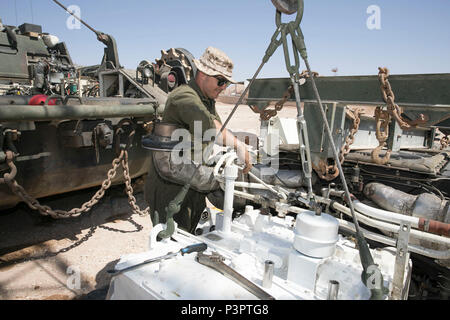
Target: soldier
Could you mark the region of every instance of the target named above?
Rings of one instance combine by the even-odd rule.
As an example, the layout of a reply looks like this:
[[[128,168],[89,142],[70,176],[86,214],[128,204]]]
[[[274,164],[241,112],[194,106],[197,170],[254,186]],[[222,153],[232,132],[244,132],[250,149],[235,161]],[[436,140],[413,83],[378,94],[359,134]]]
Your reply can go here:
[[[199,60],[194,59],[194,63],[198,70],[195,79],[186,85],[182,85],[172,91],[168,97],[162,119],[162,123],[166,123],[189,130],[190,136],[194,136],[194,127],[202,129],[202,137],[207,130],[213,129],[216,135],[223,125],[215,107],[215,100],[224,89],[231,83],[236,83],[232,77],[233,62],[223,51],[209,46]],[[170,152],[153,151],[152,160],[145,184],[145,198],[150,207],[151,216],[154,217],[155,209],[159,215],[159,222],[166,223],[165,208],[177,195],[185,182],[179,172],[186,170],[193,173],[193,167],[186,163],[182,169],[173,169],[177,166],[170,162]],[[213,179],[212,168],[202,165],[195,180],[190,182],[191,186],[182,204],[179,212],[175,214],[174,219],[180,228],[193,234],[197,224],[206,205],[206,194],[219,186]],[[246,174],[252,167],[248,150],[246,144],[239,140],[229,131],[225,128],[215,143],[232,147],[236,150],[239,160],[246,165],[242,173]],[[207,145],[203,140],[201,144],[203,150]],[[200,150],[193,150],[191,156],[196,159],[194,153]],[[201,181],[197,187],[195,181]],[[190,177],[189,172],[185,175]]]

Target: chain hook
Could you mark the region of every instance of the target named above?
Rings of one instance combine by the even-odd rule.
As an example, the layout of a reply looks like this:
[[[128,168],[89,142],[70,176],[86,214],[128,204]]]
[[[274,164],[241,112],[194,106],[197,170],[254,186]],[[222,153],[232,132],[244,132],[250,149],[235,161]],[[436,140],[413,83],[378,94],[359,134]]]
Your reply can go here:
[[[118,124],[114,134],[115,148],[116,155],[119,155],[121,150],[127,150],[132,146],[133,140],[136,130],[136,126],[134,122],[132,120],[128,119],[122,119]],[[127,139],[126,144],[121,144],[120,136],[126,131],[122,127],[127,124],[132,126],[133,129],[131,131],[128,135]]]

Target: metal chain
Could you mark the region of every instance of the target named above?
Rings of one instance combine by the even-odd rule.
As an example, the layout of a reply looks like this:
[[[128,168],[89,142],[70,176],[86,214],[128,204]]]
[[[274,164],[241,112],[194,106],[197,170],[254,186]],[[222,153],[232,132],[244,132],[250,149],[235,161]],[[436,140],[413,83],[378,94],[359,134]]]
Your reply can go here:
[[[281,99],[275,104],[274,109],[268,109],[266,108],[270,105],[268,103],[265,108],[260,112],[260,119],[266,121],[275,116],[279,110],[280,111],[282,109],[285,103],[291,96],[293,92],[293,87],[291,84],[284,93]]]
[[[349,133],[345,139],[345,143],[342,147],[340,152],[339,159],[340,163],[343,164],[346,156],[350,151],[351,144],[353,144],[355,137],[354,137],[359,128],[360,122],[360,115],[363,111],[359,108],[354,110],[348,109],[346,111],[346,115],[353,119],[353,123]],[[319,161],[316,171],[321,179],[328,181],[335,179],[339,174],[339,170],[336,163],[329,165],[323,161]]]
[[[307,70],[303,70],[301,74],[300,73],[299,78],[309,78],[310,76],[309,72]],[[315,78],[319,76],[319,73],[315,71],[312,71],[311,73],[314,78],[315,76]]]
[[[266,121],[275,116],[283,107],[287,100],[291,97],[294,92],[294,88],[291,84],[283,94],[281,99],[275,104],[274,109],[268,109],[266,108],[270,105],[268,103],[261,112],[255,111],[258,109],[252,106],[252,110],[255,112],[260,113],[260,116],[261,120],[266,120]],[[310,77],[309,73],[307,70],[303,70],[301,74],[299,75],[299,79],[305,79]],[[314,77],[318,77],[320,73],[312,71],[312,76]]]
[[[327,164],[326,161],[321,160],[320,159],[317,167],[313,165],[314,168],[317,174],[320,178],[325,180],[328,181],[334,180],[339,174],[339,170],[336,163],[334,161],[334,164],[330,165]]]
[[[0,178],[0,183],[6,183],[14,194],[18,195],[32,210],[38,210],[41,214],[46,216],[48,215],[56,219],[63,218],[76,217],[83,213],[90,211],[92,207],[100,201],[104,195],[106,190],[111,186],[112,180],[115,176],[122,161],[122,166],[124,169],[124,176],[126,180],[127,191],[129,202],[132,207],[134,213],[138,213],[140,215],[148,214],[149,210],[149,207],[142,211],[136,204],[136,199],[132,194],[133,190],[131,186],[131,178],[129,174],[128,161],[128,153],[126,150],[122,149],[119,156],[112,161],[112,168],[108,171],[106,179],[102,182],[101,187],[90,200],[86,202],[79,208],[74,208],[68,211],[60,210],[53,210],[48,206],[40,204],[38,200],[29,195],[22,186],[20,186],[14,178],[17,172],[16,166],[14,165],[12,157],[10,156],[11,152],[7,150],[7,163],[11,169],[11,173],[6,173],[3,178]]]
[[[392,150],[388,149],[385,155],[382,159],[379,155],[382,149],[386,144],[388,138],[389,132],[389,124],[391,120],[391,116],[389,112],[381,109],[381,107],[376,107],[375,111],[376,129],[376,137],[379,143],[379,146],[373,149],[371,155],[372,159],[375,163],[384,165],[389,161]]]
[[[137,206],[135,197],[133,195],[133,189],[131,183],[131,178],[129,172],[128,155],[128,151],[124,151],[124,156],[121,161],[124,173],[125,180],[126,190],[128,197],[129,203],[131,206],[133,210],[133,212],[138,214],[142,216],[145,215],[149,214],[150,210],[150,207],[145,208],[147,209],[142,210]]]
[[[343,164],[345,157],[350,151],[350,146],[353,144],[355,137],[354,137],[359,128],[360,123],[361,119],[360,120],[360,115],[363,111],[359,108],[354,109],[356,110],[347,109],[346,113],[349,117],[353,119],[353,123],[349,133],[346,138],[345,140],[345,144],[342,146],[341,151],[339,158],[341,164]]]
[[[57,219],[62,218],[77,217],[82,213],[87,212],[104,196],[105,192],[111,185],[111,180],[115,177],[117,169],[120,165],[120,162],[124,155],[125,151],[123,149],[118,158],[115,158],[112,163],[113,168],[108,171],[107,175],[107,179],[104,180],[101,187],[94,195],[90,200],[86,202],[79,208],[74,208],[69,211],[59,210],[54,210],[49,207],[45,205],[41,205],[38,200],[32,197],[27,193],[23,187],[18,184],[16,180],[5,180],[7,184],[10,188],[12,192],[18,196],[32,209],[37,210],[43,215],[49,215],[53,218]]]
[[[411,121],[406,119],[401,116],[402,112],[401,108],[395,103],[395,97],[388,79],[389,75],[389,71],[387,68],[383,68],[379,67],[379,72],[378,77],[380,81],[381,85],[381,91],[383,98],[387,105],[387,110],[391,116],[395,119],[401,128],[401,129],[406,130],[416,127],[418,125],[426,123],[429,120],[427,116],[423,114],[419,114],[418,120]]]

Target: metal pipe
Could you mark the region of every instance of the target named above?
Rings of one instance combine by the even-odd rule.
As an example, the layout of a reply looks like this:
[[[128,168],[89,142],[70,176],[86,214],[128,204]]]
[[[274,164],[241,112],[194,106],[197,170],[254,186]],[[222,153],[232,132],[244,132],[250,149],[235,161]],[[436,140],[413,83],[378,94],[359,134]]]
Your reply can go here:
[[[419,226],[419,218],[396,213],[394,212],[384,210],[375,208],[364,204],[357,200],[354,200],[353,203],[356,210],[361,212],[369,216],[377,219],[394,223],[398,224],[402,221],[410,223],[412,227],[417,229]]]
[[[339,288],[339,282],[335,280],[330,280],[329,283],[328,287],[328,291],[327,300],[337,300],[338,296]]]
[[[61,7],[67,12],[70,14],[82,23],[88,28],[95,33],[98,34],[98,31],[93,28],[90,26],[80,18],[72,12],[70,11],[63,5],[58,1],[56,0],[52,0]]]
[[[258,189],[271,190],[264,185],[259,183],[254,183],[241,181],[237,181],[236,183],[235,181],[235,187],[239,187],[253,189]]]
[[[264,273],[263,278],[262,286],[265,288],[271,288],[272,284],[273,275],[274,271],[274,262],[270,260],[266,260],[265,263]]]
[[[266,189],[272,192],[282,198],[287,200],[287,195],[274,189],[272,186],[266,183],[254,174],[251,172],[247,173],[259,183],[241,182],[235,182],[235,186],[246,188],[251,188]],[[227,153],[221,156],[214,168],[213,172],[215,177],[219,182],[223,182],[223,178],[218,172],[219,169],[226,160],[226,165],[231,164],[237,157],[236,153],[234,152]]]
[[[436,250],[425,248],[424,247],[411,244],[408,244],[408,251],[425,256],[435,259],[443,260],[450,259],[450,250]],[[395,239],[382,235],[369,231],[363,228],[361,229],[365,237],[371,240],[391,246],[396,247],[396,239]],[[340,228],[348,231],[355,232],[354,224],[346,220],[338,219]]]
[[[138,105],[89,105],[82,104],[78,105],[0,105],[0,122],[15,121],[35,121],[58,120],[71,120],[92,119],[120,117],[138,117],[151,116],[155,114],[155,109],[152,104]]]
[[[385,221],[398,224],[405,222],[410,223],[412,227],[430,233],[440,235],[449,236],[450,228],[450,224],[430,219],[426,219],[421,217],[417,217],[400,214],[393,212],[375,208],[364,204],[356,200],[353,202],[356,210],[371,217]]]
[[[252,172],[248,172],[249,175],[254,178],[257,182],[262,184],[263,185],[269,190],[275,194],[279,196],[284,199],[287,199],[287,197],[284,193],[280,192],[279,192],[263,181],[254,174]]]
[[[441,199],[435,195],[430,193],[423,193],[419,195],[411,195],[386,185],[379,183],[373,182],[366,185],[364,189],[364,194],[378,205],[388,211],[372,208],[354,200],[354,204],[361,208],[361,211],[377,218],[384,220],[392,221],[396,223],[400,223],[400,221],[408,221],[412,227],[425,231],[446,236],[450,236],[450,224],[445,223],[450,215],[450,210],[448,201]]]
[[[258,203],[259,197],[257,195],[253,195],[248,193],[236,190],[235,189],[234,193],[236,196]]]
[[[237,156],[235,152],[234,151],[232,152],[226,153],[221,156],[217,162],[214,168],[213,172],[215,179],[221,182],[223,182],[223,177],[219,174],[219,170],[222,165],[228,158],[237,159]]]
[[[228,234],[231,230],[232,215],[233,211],[234,189],[234,185],[235,181],[238,176],[238,167],[234,165],[230,165],[225,167],[224,174],[225,182],[225,186],[224,205],[223,220],[221,228],[221,231]]]
[[[355,211],[355,213],[358,218],[362,222],[367,225],[387,231],[391,232],[398,233],[399,229],[399,226],[394,224],[376,220],[368,217]],[[418,239],[431,241],[436,243],[443,244],[449,246],[450,244],[450,238],[445,237],[412,229],[410,232],[410,236]],[[331,205],[333,208],[351,217],[350,209],[334,201]]]

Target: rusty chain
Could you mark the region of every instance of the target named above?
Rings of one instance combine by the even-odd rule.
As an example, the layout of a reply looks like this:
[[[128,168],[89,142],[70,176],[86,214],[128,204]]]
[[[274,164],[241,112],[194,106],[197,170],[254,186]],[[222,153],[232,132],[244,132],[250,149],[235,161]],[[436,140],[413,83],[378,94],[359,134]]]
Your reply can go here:
[[[252,110],[256,113],[260,113],[260,119],[266,121],[273,117],[277,115],[278,112],[282,109],[284,105],[294,92],[293,86],[291,85],[290,85],[283,94],[281,99],[275,103],[274,108],[275,109],[268,109],[270,103],[269,103],[264,107],[262,111],[259,111],[257,107],[253,106],[250,106]],[[299,75],[299,79],[305,79],[310,77],[310,76],[307,70],[303,70],[301,74]],[[320,73],[312,71],[314,72],[312,72],[313,77],[318,77]]]
[[[340,163],[343,164],[345,157],[350,151],[350,146],[354,143],[355,135],[359,128],[360,122],[360,116],[363,111],[359,108],[353,109],[355,110],[349,109],[346,110],[346,115],[353,120],[352,126],[350,130],[340,151],[339,158]],[[314,168],[320,178],[325,180],[330,181],[336,178],[339,174],[339,170],[337,165],[335,162],[330,165],[324,161],[320,160],[317,167]]]
[[[401,129],[406,130],[416,127],[418,125],[426,123],[429,120],[427,116],[423,114],[419,114],[418,120],[411,121],[406,119],[401,116],[402,112],[401,108],[395,103],[395,97],[388,79],[389,75],[389,71],[387,68],[383,68],[379,67],[378,77],[381,84],[381,91],[383,99],[387,105],[387,110],[391,116],[395,119],[401,128]]]
[[[293,87],[291,84],[284,93],[281,99],[275,104],[274,109],[268,109],[269,104],[268,103],[260,113],[260,119],[266,121],[275,116],[283,107],[285,103],[291,96],[293,92]]]
[[[315,166],[313,163],[313,168],[316,172],[319,177],[327,181],[330,181],[336,178],[339,174],[339,170],[336,163],[329,165],[326,161],[320,160],[319,159],[318,166]]]
[[[392,150],[388,149],[385,155],[382,159],[379,155],[382,149],[386,146],[389,133],[389,124],[391,120],[391,116],[389,112],[381,109],[381,107],[376,107],[375,111],[376,129],[376,137],[380,145],[373,149],[371,155],[373,161],[378,164],[385,164],[389,161]]]
[[[123,158],[121,160],[122,165],[124,172],[125,182],[126,188],[126,192],[128,196],[129,204],[130,204],[132,208],[134,213],[138,213],[140,215],[145,215],[149,214],[150,210],[150,208],[148,207],[142,211],[136,203],[136,199],[133,195],[133,189],[131,185],[131,178],[129,172],[128,156],[128,152],[126,151],[125,150]]]
[[[310,75],[308,71],[307,70],[303,70],[301,74],[299,75],[299,79],[305,79],[310,77]],[[315,77],[315,78],[319,76],[319,73],[315,71],[313,71],[311,72],[313,77]]]
[[[382,110],[381,107],[377,107],[375,111],[376,129],[376,135],[379,145],[372,150],[371,157],[374,162],[375,163],[383,165],[389,161],[392,150],[388,149],[384,157],[380,157],[381,150],[386,146],[389,133],[389,124],[392,118],[398,123],[402,130],[407,130],[415,127],[420,124],[424,124],[428,121],[428,117],[423,114],[420,114],[418,119],[411,121],[402,117],[402,110],[395,102],[395,97],[388,79],[389,75],[389,69],[378,67],[379,71],[378,76],[381,86],[380,86],[383,99],[387,105],[387,110]]]
[[[135,197],[133,195],[133,189],[131,185],[131,178],[129,173],[128,160],[128,153],[126,149],[121,149],[119,156],[112,161],[112,168],[107,173],[107,178],[102,182],[101,187],[90,200],[86,202],[79,208],[74,208],[68,211],[60,210],[53,210],[48,206],[40,204],[38,200],[29,195],[21,185],[19,185],[15,179],[17,169],[13,161],[14,155],[10,150],[6,151],[7,156],[6,161],[11,170],[10,173],[4,174],[3,178],[0,178],[0,183],[6,183],[14,194],[15,194],[25,202],[31,209],[39,211],[42,215],[48,215],[56,219],[63,218],[76,217],[83,213],[90,211],[92,207],[102,199],[105,193],[110,187],[113,179],[117,172],[117,168],[122,165],[124,172],[125,183],[129,202],[134,212],[140,215],[144,215],[149,213],[150,208],[148,206],[146,209],[142,210],[137,206]],[[134,134],[134,131],[130,134],[130,135]]]
[[[350,146],[353,144],[355,137],[354,137],[359,128],[360,122],[361,121],[360,116],[362,112],[361,108],[357,108],[353,110],[351,109],[347,109],[345,114],[353,120],[352,129],[351,127],[350,131],[345,140],[345,144],[342,146],[341,151],[339,157],[340,163],[343,164],[345,157],[350,151]]]

